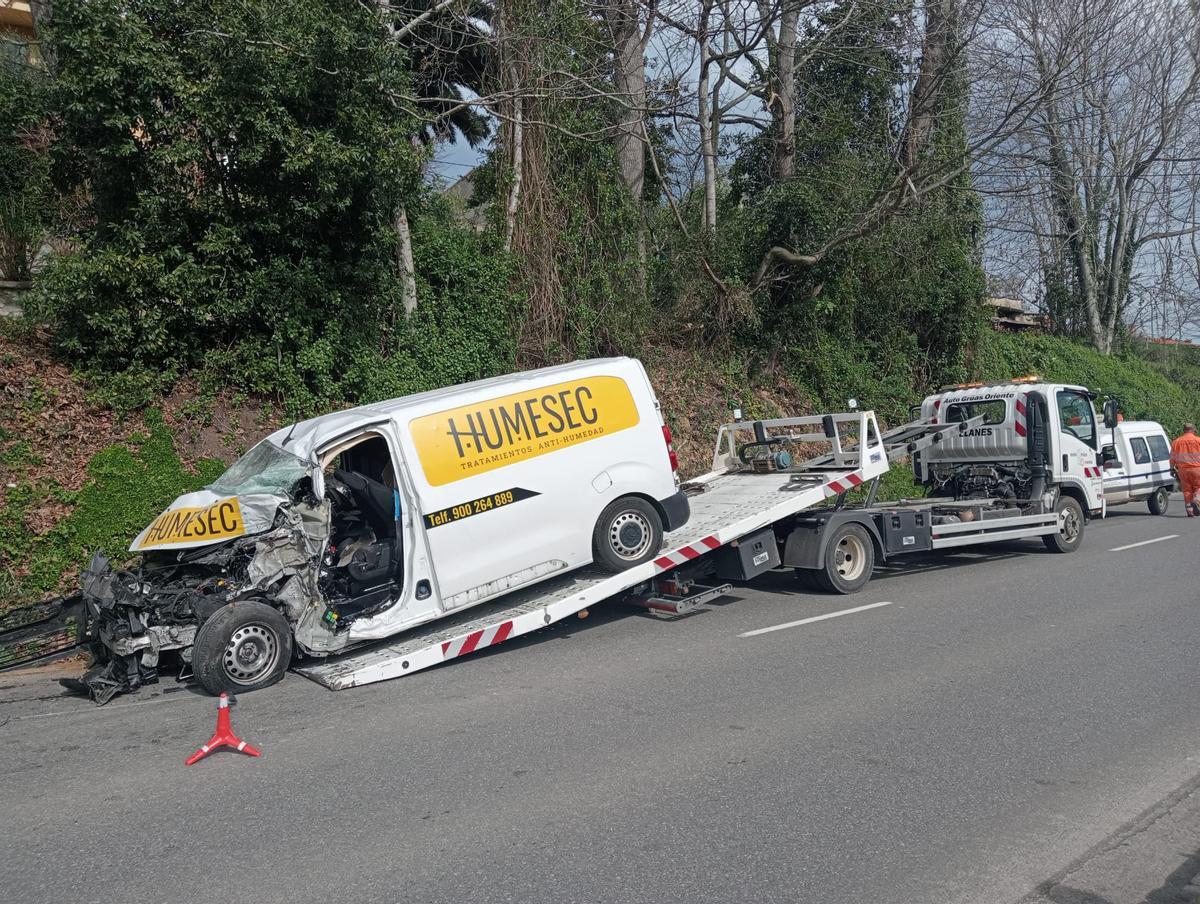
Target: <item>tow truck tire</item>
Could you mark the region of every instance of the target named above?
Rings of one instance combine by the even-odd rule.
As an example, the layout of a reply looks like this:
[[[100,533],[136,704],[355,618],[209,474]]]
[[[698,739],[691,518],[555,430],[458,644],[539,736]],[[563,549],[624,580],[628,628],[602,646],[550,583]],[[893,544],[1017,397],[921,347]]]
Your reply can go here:
[[[1070,553],[1075,551],[1082,542],[1085,521],[1082,508],[1077,500],[1068,496],[1061,496],[1056,506],[1058,529],[1055,533],[1046,535],[1042,537],[1045,547],[1054,553]]]
[[[274,684],[282,678],[290,663],[292,655],[292,637],[290,628],[284,616],[271,606],[252,600],[232,602],[218,610],[200,627],[193,646],[192,667],[197,680],[211,694],[248,692]]]
[[[820,572],[814,569],[800,568],[796,568],[794,573],[798,586],[803,590],[810,591],[823,590],[824,586],[819,583],[818,576]]]
[[[663,528],[661,518],[652,504],[639,497],[627,496],[613,501],[601,513],[593,532],[593,561],[599,568],[612,573],[619,573],[653,559],[661,549],[663,541]]]
[[[813,572],[813,576],[820,587],[830,593],[849,594],[857,592],[867,585],[872,576],[875,552],[872,539],[866,528],[859,524],[851,522],[837,527],[830,537],[825,550],[823,567]]]
[[[1165,515],[1168,509],[1170,496],[1168,488],[1164,487],[1159,487],[1147,500],[1148,509],[1152,515]]]

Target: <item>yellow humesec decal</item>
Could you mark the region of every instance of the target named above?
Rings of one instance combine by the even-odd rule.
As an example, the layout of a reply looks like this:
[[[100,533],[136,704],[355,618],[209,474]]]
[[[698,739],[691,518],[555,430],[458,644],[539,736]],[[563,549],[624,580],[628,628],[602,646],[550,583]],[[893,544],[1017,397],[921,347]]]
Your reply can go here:
[[[414,419],[409,425],[426,479],[433,486],[439,486],[630,428],[640,422],[636,404],[624,379],[602,375],[534,389]]]
[[[142,540],[138,545],[139,549],[171,543],[206,542],[240,536],[245,532],[240,505],[236,497],[219,500],[207,506],[171,509],[159,515],[147,530]]]

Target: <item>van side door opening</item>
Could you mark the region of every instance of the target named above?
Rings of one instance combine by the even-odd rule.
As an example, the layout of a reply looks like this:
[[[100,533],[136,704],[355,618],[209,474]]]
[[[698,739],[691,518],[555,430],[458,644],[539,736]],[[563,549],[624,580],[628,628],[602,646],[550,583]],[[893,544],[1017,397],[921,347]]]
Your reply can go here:
[[[402,503],[396,465],[386,440],[380,433],[368,432],[340,443],[321,454],[326,499],[331,503],[330,531],[321,563],[319,586],[326,605],[325,622],[336,631],[346,630],[354,619],[381,611],[400,599],[404,583],[404,540],[402,526]]]

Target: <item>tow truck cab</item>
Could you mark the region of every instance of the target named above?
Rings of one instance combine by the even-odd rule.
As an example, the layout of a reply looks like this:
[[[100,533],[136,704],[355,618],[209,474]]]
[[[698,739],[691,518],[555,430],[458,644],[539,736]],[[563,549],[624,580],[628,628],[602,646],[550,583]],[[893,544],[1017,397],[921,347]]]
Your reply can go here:
[[[1105,506],[1102,454],[1102,428],[1093,406],[1096,394],[1082,386],[1042,382],[1036,378],[1024,378],[1003,383],[950,385],[922,400],[919,413],[933,423],[959,423],[981,418],[979,422],[959,432],[947,435],[938,443],[913,458],[914,475],[933,495],[957,499],[988,498],[1034,499],[1051,492],[1076,499],[1086,516],[1102,516]]]

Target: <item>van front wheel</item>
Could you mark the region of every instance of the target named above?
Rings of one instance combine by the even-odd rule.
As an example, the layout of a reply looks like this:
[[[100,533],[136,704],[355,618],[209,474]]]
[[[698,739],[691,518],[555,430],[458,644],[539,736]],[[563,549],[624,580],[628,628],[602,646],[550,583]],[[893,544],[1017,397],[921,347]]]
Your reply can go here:
[[[602,512],[593,532],[593,562],[605,571],[618,573],[649,561],[655,557],[661,548],[663,539],[662,520],[653,505],[639,497],[624,497],[609,504]]]
[[[1170,497],[1168,488],[1164,487],[1159,487],[1148,499],[1147,503],[1150,513],[1154,515],[1165,515],[1168,509]]]
[[[252,600],[232,602],[218,610],[200,627],[194,643],[192,661],[193,671],[200,684],[211,694],[248,692],[274,684],[282,678],[290,663],[292,651],[292,639],[289,626],[284,616],[271,606]]]

